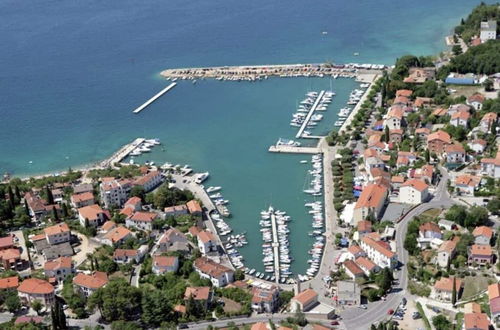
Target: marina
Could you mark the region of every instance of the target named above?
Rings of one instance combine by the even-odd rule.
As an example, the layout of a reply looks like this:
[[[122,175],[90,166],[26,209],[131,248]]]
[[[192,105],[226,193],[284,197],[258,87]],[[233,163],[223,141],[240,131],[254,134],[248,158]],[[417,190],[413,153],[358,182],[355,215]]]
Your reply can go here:
[[[140,146],[146,139],[144,138],[136,138],[134,141],[121,147],[119,150],[110,157],[102,162],[101,161],[101,166],[104,167],[114,166],[114,164],[119,163],[124,159],[134,150]]]
[[[133,113],[139,113],[164,94],[171,90],[173,88],[178,84],[174,82],[172,82],[172,83],[148,100],[143,104],[139,107],[134,110]]]
[[[304,134],[309,135],[311,134],[305,130],[314,114],[315,110],[319,107],[320,102],[323,102],[323,97],[325,94],[325,90],[321,90],[317,95],[311,106],[296,135],[296,138],[301,138]],[[303,108],[299,108],[299,110],[302,109],[307,109],[305,104],[311,104],[309,103],[305,103]],[[304,102],[309,102],[312,100],[309,98],[305,100],[307,101],[301,101]],[[321,117],[323,116],[319,117],[317,118],[323,118]],[[326,106],[325,109],[323,110],[326,110]]]

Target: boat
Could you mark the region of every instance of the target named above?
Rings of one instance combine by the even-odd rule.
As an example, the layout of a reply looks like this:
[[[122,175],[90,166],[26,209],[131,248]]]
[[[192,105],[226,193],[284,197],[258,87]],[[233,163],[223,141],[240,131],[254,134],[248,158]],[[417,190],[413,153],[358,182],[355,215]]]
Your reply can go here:
[[[210,193],[215,192],[220,190],[222,188],[219,186],[212,186],[208,187],[206,191],[208,192],[206,193]]]
[[[301,160],[300,163],[303,164],[307,164],[307,160]]]
[[[195,180],[195,183],[200,184],[208,178],[209,174],[209,172],[206,172],[198,174]]]

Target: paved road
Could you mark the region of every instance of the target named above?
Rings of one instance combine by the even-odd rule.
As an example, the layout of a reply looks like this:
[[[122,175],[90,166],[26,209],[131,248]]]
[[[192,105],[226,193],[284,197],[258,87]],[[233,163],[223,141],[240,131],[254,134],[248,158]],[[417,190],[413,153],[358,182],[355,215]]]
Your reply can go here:
[[[100,317],[100,316],[99,312],[95,312],[95,313],[91,315],[86,319],[67,319],[68,324],[70,327],[74,327],[83,328],[86,326],[93,327],[91,328],[98,326],[98,325],[104,328],[105,329],[110,329],[112,328],[108,325],[99,323],[98,321]]]

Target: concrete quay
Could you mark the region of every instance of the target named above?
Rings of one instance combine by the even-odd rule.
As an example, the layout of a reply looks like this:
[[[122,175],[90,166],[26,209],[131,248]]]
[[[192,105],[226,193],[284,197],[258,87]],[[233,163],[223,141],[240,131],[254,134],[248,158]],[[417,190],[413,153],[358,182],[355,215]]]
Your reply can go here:
[[[300,138],[304,135],[304,131],[310,120],[315,111],[322,99],[325,94],[325,90],[322,90],[318,95],[315,100],[305,119],[296,135],[296,138]]]
[[[287,153],[306,154],[314,154],[321,153],[321,150],[317,147],[298,147],[282,145],[271,145],[268,150],[269,152],[278,153]]]
[[[145,141],[145,138],[137,138],[132,142],[123,146],[115,153],[109,158],[100,163],[102,167],[107,167],[112,166],[117,163],[119,163],[125,158],[136,148]]]
[[[279,283],[280,279],[280,271],[279,246],[279,242],[277,233],[276,216],[274,212],[274,210],[271,214],[272,233],[273,241],[272,245],[274,257],[274,269],[275,279],[276,283]]]

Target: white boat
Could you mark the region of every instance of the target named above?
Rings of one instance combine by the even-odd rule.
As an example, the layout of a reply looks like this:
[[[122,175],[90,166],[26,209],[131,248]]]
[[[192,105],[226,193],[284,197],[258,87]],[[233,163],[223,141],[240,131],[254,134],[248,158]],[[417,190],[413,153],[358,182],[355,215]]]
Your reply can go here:
[[[207,193],[215,192],[220,190],[222,188],[219,186],[211,186],[209,187],[208,187],[206,191],[207,191]]]
[[[206,172],[198,174],[195,180],[195,183],[200,184],[208,178],[209,174],[209,172]]]
[[[306,160],[301,160],[300,163],[303,164],[307,164],[308,161]]]

